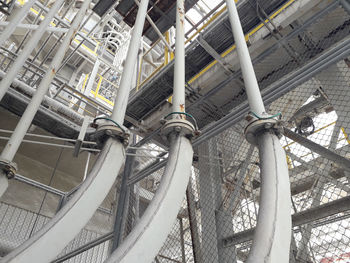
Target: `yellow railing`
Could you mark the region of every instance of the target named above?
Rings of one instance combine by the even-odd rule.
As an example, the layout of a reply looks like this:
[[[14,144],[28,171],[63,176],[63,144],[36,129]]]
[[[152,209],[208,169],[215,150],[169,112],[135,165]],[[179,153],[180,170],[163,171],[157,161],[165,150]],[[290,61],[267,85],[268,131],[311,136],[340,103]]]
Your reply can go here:
[[[92,36],[91,38],[95,43],[96,41],[94,50],[90,49],[89,47],[84,44],[81,45],[81,47],[88,51],[90,53],[95,56],[97,56],[97,51],[100,44],[101,43],[94,38]],[[35,14],[35,15],[39,15],[40,12],[37,10],[33,8],[32,8],[29,10]],[[23,5],[27,2],[24,0],[17,0],[20,5]],[[79,45],[82,42],[77,39],[75,37],[73,41]],[[57,26],[54,22],[50,22],[51,26],[55,27]],[[46,16],[40,15],[40,19],[43,20],[45,17]],[[69,23],[71,22],[69,19],[65,18]]]
[[[191,41],[201,32],[205,29],[217,19],[222,14],[226,11],[227,7],[225,6],[217,12],[212,15],[207,22],[206,22],[187,39],[185,43],[189,43]],[[214,60],[204,68],[198,73],[189,80],[188,83],[191,84],[205,73],[215,65],[218,63],[217,60]],[[274,18],[288,7],[297,0],[290,0],[282,6],[264,21],[266,24],[270,20]],[[156,69],[141,83],[138,80],[137,91],[141,87],[148,81],[165,66],[163,64]],[[264,26],[264,23],[260,23],[260,24],[248,33],[245,36],[246,41],[259,30]],[[236,45],[233,45],[230,47],[220,55],[223,58],[229,54],[236,49]],[[166,59],[166,49],[165,51],[165,61]],[[142,59],[141,63],[142,66],[143,61]],[[236,3],[239,0],[235,0]],[[140,75],[138,79],[140,81]],[[151,49],[154,47],[152,45]],[[150,50],[146,51],[149,52]]]

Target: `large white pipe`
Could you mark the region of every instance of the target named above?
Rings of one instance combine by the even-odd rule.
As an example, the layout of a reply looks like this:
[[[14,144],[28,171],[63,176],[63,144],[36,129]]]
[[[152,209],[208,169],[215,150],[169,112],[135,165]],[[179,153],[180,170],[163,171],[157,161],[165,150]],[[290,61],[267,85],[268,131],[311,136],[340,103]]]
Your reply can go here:
[[[171,230],[176,218],[184,198],[186,189],[191,171],[193,153],[191,144],[186,137],[174,135],[176,136],[171,143],[169,157],[167,165],[158,190],[142,217],[132,231],[106,262],[131,263],[137,263],[141,262],[148,263],[152,262],[162,246]]]
[[[291,201],[290,186],[286,156],[277,136],[273,132],[266,129],[262,128],[262,132],[255,135],[259,150],[260,160],[260,172],[262,185],[261,187],[260,202],[258,218],[256,230],[254,236],[253,242],[247,262],[252,263],[262,262],[266,263],[289,262],[289,256],[291,236]],[[250,108],[257,116],[266,116],[265,109],[256,77],[244,36],[236,5],[234,0],[226,0],[227,9],[235,41],[237,48],[237,52],[240,62]]]
[[[193,154],[192,146],[189,140],[180,134],[172,133],[170,136],[170,150],[168,162],[159,187],[154,197],[145,212],[132,231],[118,248],[113,253],[107,262],[130,263],[134,263],[143,262],[147,263],[152,262],[164,243],[173,226],[185,195],[186,188],[190,177]],[[184,0],[177,0],[177,27],[175,70],[174,79],[175,79],[173,100],[176,100],[176,106],[172,106],[174,111],[184,112],[185,106],[185,79],[184,34],[183,25],[184,13]]]
[[[12,34],[16,29],[18,24],[20,24],[22,20],[26,17],[28,12],[32,6],[33,6],[36,1],[37,0],[30,0],[22,7],[20,9],[17,14],[13,17],[12,21],[9,23],[1,34],[0,37],[0,46],[2,46],[5,42]]]
[[[5,76],[0,83],[0,100],[1,100],[17,75],[19,71],[23,66],[25,62],[39,42],[42,36],[46,31],[47,28],[64,1],[65,0],[57,0],[52,7],[48,13],[45,18],[40,24],[38,28],[32,35],[27,43],[25,44],[24,48],[17,57],[13,64],[8,71]]]
[[[123,144],[120,141],[110,137],[105,144],[102,151],[91,172],[80,188],[52,220],[41,230],[28,240],[22,245],[4,258],[0,260],[1,263],[15,262],[17,263],[32,262],[47,263],[54,259],[62,250],[77,234],[86,224],[106,196],[115,181],[125,157],[125,152]],[[133,45],[130,45],[129,50],[130,55],[127,60],[135,58],[134,61],[127,62],[135,65],[138,48],[130,50],[133,46],[140,46],[142,29],[144,24],[147,8],[139,10],[137,17],[134,31],[132,37]],[[118,97],[123,93],[125,97],[120,100],[127,99],[131,85],[131,77],[128,81],[123,81],[124,84],[120,86],[120,90],[124,90]],[[141,5],[148,6],[148,0],[142,0]],[[123,74],[122,79],[129,76],[129,74]],[[91,1],[84,1],[83,7],[86,3]],[[121,106],[115,104],[115,108]],[[136,55],[132,55],[135,51]]]
[[[60,211],[42,229],[20,246],[5,257],[0,260],[1,263],[26,263],[30,262],[41,263],[51,262],[80,231],[86,225],[93,214],[102,202],[109,191],[115,180],[124,161],[125,155],[124,147],[120,142],[113,139],[108,140],[92,170],[87,178],[79,189]]]

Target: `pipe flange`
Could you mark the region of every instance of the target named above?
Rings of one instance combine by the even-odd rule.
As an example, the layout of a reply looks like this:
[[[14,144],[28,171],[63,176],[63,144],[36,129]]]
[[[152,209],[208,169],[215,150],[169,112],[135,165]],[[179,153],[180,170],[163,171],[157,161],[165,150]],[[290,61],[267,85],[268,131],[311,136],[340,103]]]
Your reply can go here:
[[[189,139],[193,138],[196,134],[196,130],[193,124],[190,122],[186,120],[182,119],[172,119],[166,121],[161,129],[161,133],[164,137],[168,138],[170,134],[175,133],[182,135]]]
[[[275,119],[258,119],[249,123],[246,127],[244,131],[245,137],[248,142],[254,145],[257,145],[257,136],[263,132],[272,131],[277,134],[279,133],[278,130],[279,121]]]
[[[129,131],[125,128],[120,127],[111,123],[105,123],[101,124],[95,124],[96,131],[95,132],[94,137],[96,141],[97,145],[97,147],[101,149],[108,138],[112,137],[119,140],[126,146],[128,146],[129,142],[130,135]]]
[[[8,179],[11,179],[15,177],[17,170],[17,164],[13,162],[8,161],[3,159],[0,159],[0,170],[2,170],[5,174]]]

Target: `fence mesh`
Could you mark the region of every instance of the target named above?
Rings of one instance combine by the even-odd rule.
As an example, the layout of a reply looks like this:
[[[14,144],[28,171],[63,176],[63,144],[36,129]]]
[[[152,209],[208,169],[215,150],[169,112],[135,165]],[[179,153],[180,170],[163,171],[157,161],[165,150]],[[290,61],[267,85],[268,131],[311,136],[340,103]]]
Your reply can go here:
[[[256,227],[261,183],[258,150],[245,140],[243,131],[247,121],[240,121],[218,135],[203,143],[195,149],[198,160],[193,163],[190,181],[181,209],[170,233],[154,262],[246,262],[252,242],[252,234],[243,235]],[[347,207],[350,190],[350,174],[347,168],[282,135],[280,141],[285,149],[291,184],[292,202],[291,210],[294,218],[290,262],[318,262],[322,263],[341,262],[349,262],[350,258],[350,213]],[[267,106],[270,114],[280,112],[285,127],[349,160],[350,107],[348,102],[350,97],[350,60],[344,57],[325,70],[316,74]],[[260,85],[263,89],[280,80],[318,56],[338,42],[349,37],[350,21],[349,16],[343,8],[337,7],[290,39],[264,59],[254,65]],[[52,210],[50,215],[40,215],[25,208],[7,204],[3,201],[0,206],[0,236],[4,238],[2,256],[27,239],[34,218],[41,218],[37,226],[38,230],[56,212]],[[127,205],[125,209],[122,230],[122,239],[128,235],[147,208],[158,188],[163,172],[162,168],[136,183],[128,184]],[[98,211],[88,225],[67,247],[61,254],[64,255],[112,230],[114,214]],[[111,241],[107,241],[73,258],[68,262],[102,262],[108,255]],[[148,156],[142,156],[146,152],[138,150],[132,177],[152,163],[163,150],[152,144],[146,145]],[[281,33],[286,34],[301,25],[303,21],[295,21]],[[118,195],[113,190],[104,204],[116,204],[114,197]],[[1,64],[3,71],[10,61],[3,52]],[[307,222],[300,220],[302,213],[310,218]],[[325,205],[328,205],[334,209],[325,209]],[[119,181],[116,188],[119,193]],[[228,104],[222,107],[230,108]]]

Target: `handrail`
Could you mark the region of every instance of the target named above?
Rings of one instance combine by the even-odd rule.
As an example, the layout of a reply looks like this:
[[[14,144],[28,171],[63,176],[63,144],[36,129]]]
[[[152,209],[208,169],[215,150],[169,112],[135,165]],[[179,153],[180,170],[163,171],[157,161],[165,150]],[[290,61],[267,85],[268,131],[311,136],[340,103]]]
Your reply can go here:
[[[227,10],[226,5],[225,7],[221,9],[218,13],[214,14],[212,18],[194,33],[186,42],[187,43],[193,39],[194,37],[200,33],[216,20],[222,14]],[[219,62],[215,59],[205,67],[188,81],[189,84],[191,84],[199,78]],[[279,14],[287,8],[297,0],[290,0],[282,6],[276,11],[267,18],[264,22],[266,23],[277,16]],[[254,35],[259,30],[263,27],[264,27],[264,23],[261,23],[245,35],[246,42],[247,41],[248,41],[250,37]],[[234,44],[225,51],[219,55],[222,56],[220,57],[224,58],[236,49],[236,45]],[[151,74],[147,79],[142,82],[138,87],[141,87],[155,75],[164,66],[161,66],[152,73]]]

